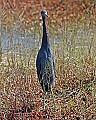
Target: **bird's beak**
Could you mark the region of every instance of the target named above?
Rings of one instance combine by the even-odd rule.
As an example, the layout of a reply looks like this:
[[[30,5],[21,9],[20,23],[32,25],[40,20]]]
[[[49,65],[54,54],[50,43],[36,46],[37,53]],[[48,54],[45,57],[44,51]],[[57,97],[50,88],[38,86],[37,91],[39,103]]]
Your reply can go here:
[[[48,16],[47,13],[46,11],[45,16],[49,17]]]
[[[46,15],[47,17],[49,16],[47,15]]]

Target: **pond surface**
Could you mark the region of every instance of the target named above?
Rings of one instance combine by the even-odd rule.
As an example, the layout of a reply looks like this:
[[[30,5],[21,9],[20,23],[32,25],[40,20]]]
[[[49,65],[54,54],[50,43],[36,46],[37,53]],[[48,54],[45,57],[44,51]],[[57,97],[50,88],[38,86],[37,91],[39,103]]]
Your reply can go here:
[[[19,31],[15,31],[15,30],[10,33],[5,30],[2,30],[1,44],[2,52],[4,53],[9,52],[11,52],[9,51],[17,53],[21,52],[22,54],[22,51],[27,50],[25,51],[30,50],[37,49],[39,48],[41,44],[42,36],[41,37],[38,33],[36,34],[32,33],[31,31],[30,35],[27,31],[27,33],[24,33],[24,30],[21,34]],[[89,46],[91,45],[93,49],[94,47],[95,53],[96,51],[96,28],[92,29],[89,29],[85,31],[82,29],[77,29],[77,31],[71,30],[70,29],[66,31],[64,31],[64,35],[62,36],[61,34],[57,36],[55,35],[51,35],[49,30],[49,35],[50,43],[52,48],[62,47],[63,46],[66,50],[66,46],[68,48],[73,47],[75,46],[76,48],[81,46],[85,47],[83,46]]]

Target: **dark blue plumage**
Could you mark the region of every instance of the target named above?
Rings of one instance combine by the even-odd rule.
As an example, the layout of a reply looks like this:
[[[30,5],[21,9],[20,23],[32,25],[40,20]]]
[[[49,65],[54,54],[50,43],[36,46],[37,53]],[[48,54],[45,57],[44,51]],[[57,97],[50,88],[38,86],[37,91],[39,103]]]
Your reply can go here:
[[[55,80],[54,82],[55,76],[55,62],[54,57],[51,51],[49,42],[48,35],[47,31],[46,24],[47,11],[45,10],[41,11],[41,12],[43,23],[43,31],[42,44],[37,56],[36,63],[37,72],[38,78],[44,92],[44,93],[49,92],[51,91],[51,87],[55,86]]]

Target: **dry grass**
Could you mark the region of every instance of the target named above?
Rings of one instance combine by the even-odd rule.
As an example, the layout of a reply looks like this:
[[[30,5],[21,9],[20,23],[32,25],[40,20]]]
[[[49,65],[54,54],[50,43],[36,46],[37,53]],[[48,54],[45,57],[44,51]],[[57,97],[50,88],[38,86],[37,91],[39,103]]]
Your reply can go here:
[[[2,0],[0,6],[1,11],[0,18],[0,72],[0,107],[0,119],[3,120],[30,120],[42,120],[46,119],[55,120],[96,120],[96,31],[96,4],[94,0],[80,0],[76,1],[72,0],[67,0],[62,1],[58,0],[54,3],[54,1],[52,0],[44,2],[33,0],[19,1],[21,0],[8,1]],[[49,16],[48,20],[50,44],[56,60],[56,86],[53,90],[54,94],[54,102],[51,94],[47,96],[46,105],[46,110],[43,106],[44,99],[44,95],[37,77],[35,64],[36,60],[37,53],[41,44],[42,34],[41,26],[40,21],[40,14],[41,8],[48,10]]]
[[[23,119],[27,119],[29,118],[33,120],[44,119],[50,119],[79,120],[84,120],[82,119],[91,120],[95,120],[96,118],[96,111],[95,106],[96,96],[95,91],[96,93],[96,54],[95,56],[96,50],[96,46],[95,42],[96,36],[95,29],[88,29],[84,30],[83,26],[79,25],[81,26],[75,26],[67,27],[61,30],[63,32],[62,36],[57,36],[56,40],[55,41],[55,36],[48,35],[51,36],[52,42],[50,39],[52,49],[54,53],[56,60],[56,71],[57,75],[56,82],[56,86],[53,90],[54,94],[54,100],[53,102],[52,96],[50,94],[47,98],[46,104],[46,109],[43,108],[43,101],[44,95],[40,85],[37,78],[35,66],[35,62],[38,49],[37,43],[38,44],[40,45],[40,42],[38,38],[39,44],[36,40],[34,43],[34,47],[33,48],[29,50],[26,46],[28,45],[24,43],[23,47],[19,45],[17,49],[21,49],[21,53],[16,53],[15,51],[11,50],[7,51],[7,53],[2,55],[2,61],[0,65],[1,95],[1,119],[6,119],[11,120],[12,118],[15,119],[13,120],[22,118]],[[27,36],[23,36],[25,41],[26,37]],[[55,100],[55,106],[54,103]]]

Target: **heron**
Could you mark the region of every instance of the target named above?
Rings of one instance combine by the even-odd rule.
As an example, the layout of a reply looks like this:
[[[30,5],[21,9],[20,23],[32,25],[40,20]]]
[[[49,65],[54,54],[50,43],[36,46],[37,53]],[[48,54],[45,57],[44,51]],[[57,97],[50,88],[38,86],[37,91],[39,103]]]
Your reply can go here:
[[[38,53],[36,61],[36,65],[38,78],[42,88],[44,92],[44,94],[48,94],[48,93],[52,92],[52,87],[55,87],[55,77],[56,73],[55,66],[55,61],[54,56],[51,50],[48,36],[46,21],[47,16],[48,18],[47,12],[46,10],[42,10],[41,13],[43,24],[43,31],[42,42],[41,47]]]

